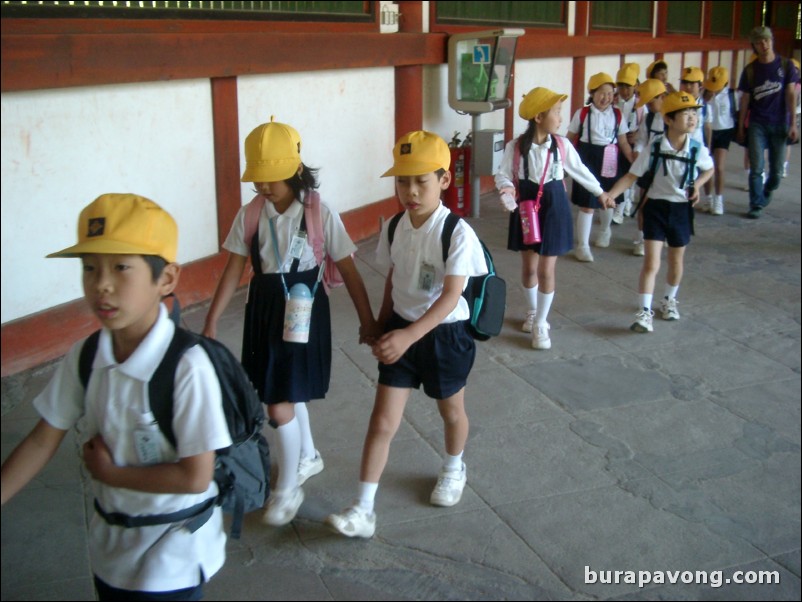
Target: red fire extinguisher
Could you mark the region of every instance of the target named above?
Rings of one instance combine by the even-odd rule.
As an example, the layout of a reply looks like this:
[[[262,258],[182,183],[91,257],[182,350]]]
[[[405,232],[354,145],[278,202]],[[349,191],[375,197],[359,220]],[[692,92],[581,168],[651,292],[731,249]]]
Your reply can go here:
[[[470,134],[462,144],[456,131],[449,145],[451,156],[451,184],[444,194],[444,204],[454,213],[462,217],[469,216],[471,211],[470,190]]]

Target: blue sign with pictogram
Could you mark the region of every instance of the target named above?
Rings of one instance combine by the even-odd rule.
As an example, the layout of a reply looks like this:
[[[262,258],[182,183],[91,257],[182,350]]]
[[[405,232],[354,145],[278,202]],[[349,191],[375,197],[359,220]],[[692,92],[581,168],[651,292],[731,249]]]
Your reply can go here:
[[[491,61],[491,45],[487,44],[478,44],[473,47],[473,64],[489,64]]]

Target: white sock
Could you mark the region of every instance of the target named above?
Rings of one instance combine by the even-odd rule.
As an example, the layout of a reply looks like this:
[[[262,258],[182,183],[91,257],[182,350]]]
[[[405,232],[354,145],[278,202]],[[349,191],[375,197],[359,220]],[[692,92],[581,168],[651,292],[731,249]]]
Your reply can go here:
[[[369,512],[374,512],[375,498],[379,484],[379,483],[364,482],[360,481],[358,487],[357,506]]]
[[[679,287],[679,285],[673,286],[666,283],[665,291],[665,295],[664,293],[665,298],[672,299],[676,298]]]
[[[646,309],[650,310],[651,308],[653,298],[653,294],[640,294],[639,297],[640,308]]]
[[[632,242],[637,243],[642,243],[644,242],[644,238],[643,231],[638,229],[637,234],[637,235],[634,241]]]
[[[523,291],[526,298],[527,303],[528,307],[528,311],[532,312],[536,312],[538,305],[538,285],[533,286],[535,287],[529,288],[522,286]]]
[[[550,309],[554,296],[554,291],[551,293],[538,293],[538,310],[536,316],[536,324],[540,327],[545,327]]]
[[[456,455],[445,454],[445,458],[443,464],[443,469],[449,471],[454,471],[462,469],[462,459],[464,451]]]
[[[577,245],[580,247],[588,247],[593,218],[593,213],[586,213],[578,210],[576,220],[576,229]]]
[[[602,231],[606,231],[610,229],[614,212],[614,209],[604,209],[600,211],[600,226]]]
[[[311,430],[309,415],[307,405],[305,402],[294,403],[295,415],[299,424],[301,446],[300,451],[300,458],[312,459],[317,455]]]
[[[278,450],[279,470],[275,489],[277,493],[291,491],[298,487],[298,467],[300,459],[301,439],[298,417],[294,417],[292,420],[276,429],[276,439]]]

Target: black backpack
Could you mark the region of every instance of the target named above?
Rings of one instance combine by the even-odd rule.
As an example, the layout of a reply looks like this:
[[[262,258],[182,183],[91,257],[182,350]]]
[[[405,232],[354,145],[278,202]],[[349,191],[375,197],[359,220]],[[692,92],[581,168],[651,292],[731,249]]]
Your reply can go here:
[[[262,508],[269,493],[270,457],[268,443],[261,431],[265,420],[262,404],[241,364],[223,343],[176,326],[175,333],[166,353],[149,382],[149,397],[152,412],[165,438],[175,447],[176,441],[172,426],[173,408],[173,386],[177,365],[184,352],[195,345],[200,345],[209,357],[219,379],[225,416],[232,442],[232,446],[216,450],[215,471],[214,478],[220,491],[217,497],[182,511],[161,515],[134,516],[104,512],[95,500],[95,509],[108,523],[130,527],[138,527],[187,521],[185,527],[193,532],[202,526],[211,516],[214,505],[220,505],[225,512],[232,514],[231,538],[240,538],[244,514]],[[96,331],[86,339],[79,356],[79,377],[85,389],[88,384],[98,343],[100,331]]]
[[[462,294],[469,304],[470,317],[466,324],[466,328],[473,338],[480,341],[485,341],[501,332],[506,305],[506,282],[496,274],[492,256],[483,241],[479,240],[484,254],[488,273],[484,275],[469,277],[467,285]],[[461,218],[452,212],[446,218],[441,238],[443,263],[446,263],[454,229]],[[391,219],[388,228],[388,238],[390,247],[393,241],[396,228],[404,212],[400,212]]]

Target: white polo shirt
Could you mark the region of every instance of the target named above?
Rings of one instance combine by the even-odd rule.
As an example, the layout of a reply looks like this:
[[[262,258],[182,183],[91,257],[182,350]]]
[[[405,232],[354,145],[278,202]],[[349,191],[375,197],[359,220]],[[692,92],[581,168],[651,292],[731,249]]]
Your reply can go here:
[[[450,212],[441,202],[439,206],[420,228],[414,229],[406,211],[398,223],[391,249],[388,240],[389,219],[383,226],[376,252],[377,263],[386,269],[393,268],[392,281],[392,298],[394,311],[403,318],[413,322],[421,318],[442,293],[445,275],[466,276],[465,285],[468,277],[486,274],[487,268],[481,244],[473,229],[462,218],[453,231],[447,262],[443,263],[441,236],[446,218]],[[470,315],[465,297],[460,296],[457,306],[441,323],[449,323],[468,319]],[[429,290],[424,290],[420,287],[421,269],[431,265],[434,271],[433,283]]]
[[[648,107],[644,107],[644,114],[638,130],[633,148],[634,152],[641,153],[655,134],[651,132],[657,131],[663,134],[665,127],[661,112],[655,113],[651,121],[651,127],[647,126],[648,117],[650,113]]]
[[[303,200],[295,200],[283,214],[279,214],[270,201],[265,201],[259,220],[258,234],[259,238],[259,251],[263,273],[289,272],[293,260],[288,251],[292,237],[299,231],[304,212]],[[321,200],[320,207],[326,253],[337,263],[357,250],[344,227],[340,216]],[[250,257],[250,241],[244,241],[245,215],[246,206],[242,206],[236,216],[223,247],[230,252],[242,256]],[[305,271],[317,267],[314,252],[307,235],[307,242],[301,256],[298,271]],[[269,222],[272,218],[277,235],[278,252],[281,259],[281,270],[277,264]],[[307,223],[307,232],[311,226]]]
[[[613,143],[617,143],[617,136],[628,133],[629,129],[626,120],[623,115],[617,132],[615,136],[616,120],[612,104],[602,112],[592,103],[589,107],[589,111],[582,128],[581,142],[591,142],[595,145],[604,146]],[[569,133],[577,134],[580,129],[580,109],[575,112],[568,128]],[[592,134],[592,138],[588,137]]]
[[[681,187],[688,164],[683,161],[659,158],[657,162],[654,180],[648,192],[648,198],[661,199],[675,203],[687,202],[686,190]],[[638,157],[630,169],[630,173],[638,177],[644,175],[649,169],[651,159],[652,143],[657,139],[657,135],[650,141],[649,145]],[[680,151],[674,150],[665,136],[660,136],[660,152],[679,156],[690,157],[690,135],[686,135],[685,144]],[[713,168],[713,162],[708,150],[705,146],[701,145],[697,152],[696,163],[697,174]],[[664,162],[667,166],[668,178],[664,174]]]
[[[726,86],[715,95],[708,104],[708,110],[710,114],[710,121],[712,129],[716,131],[730,129],[737,127],[737,123],[733,118],[729,92],[730,88]],[[736,104],[734,108],[737,112],[740,95],[740,91],[733,94],[733,99]]]
[[[85,392],[80,380],[78,366],[83,340],[72,347],[47,386],[34,401],[35,408],[50,425],[65,430],[75,427],[80,445],[98,434],[102,436],[118,466],[129,466],[167,462],[228,446],[232,443],[222,408],[220,386],[210,359],[199,346],[188,349],[178,363],[175,376],[173,428],[179,450],[174,450],[158,428],[148,400],[148,384],[172,340],[174,326],[162,304],[157,321],[132,355],[121,364],[114,359],[110,331],[101,331],[91,376]],[[206,580],[216,573],[224,564],[226,539],[220,507],[216,507],[210,520],[193,534],[170,525],[136,528],[112,527],[94,512],[89,529],[90,560],[94,574],[113,587],[132,590],[166,591],[197,586],[201,569]],[[103,510],[131,515],[163,514],[185,509],[217,495],[218,490],[214,480],[203,494],[159,494],[114,487],[92,480],[95,495]],[[150,449],[154,458],[143,463],[137,453],[136,432],[145,430],[159,443]]]

